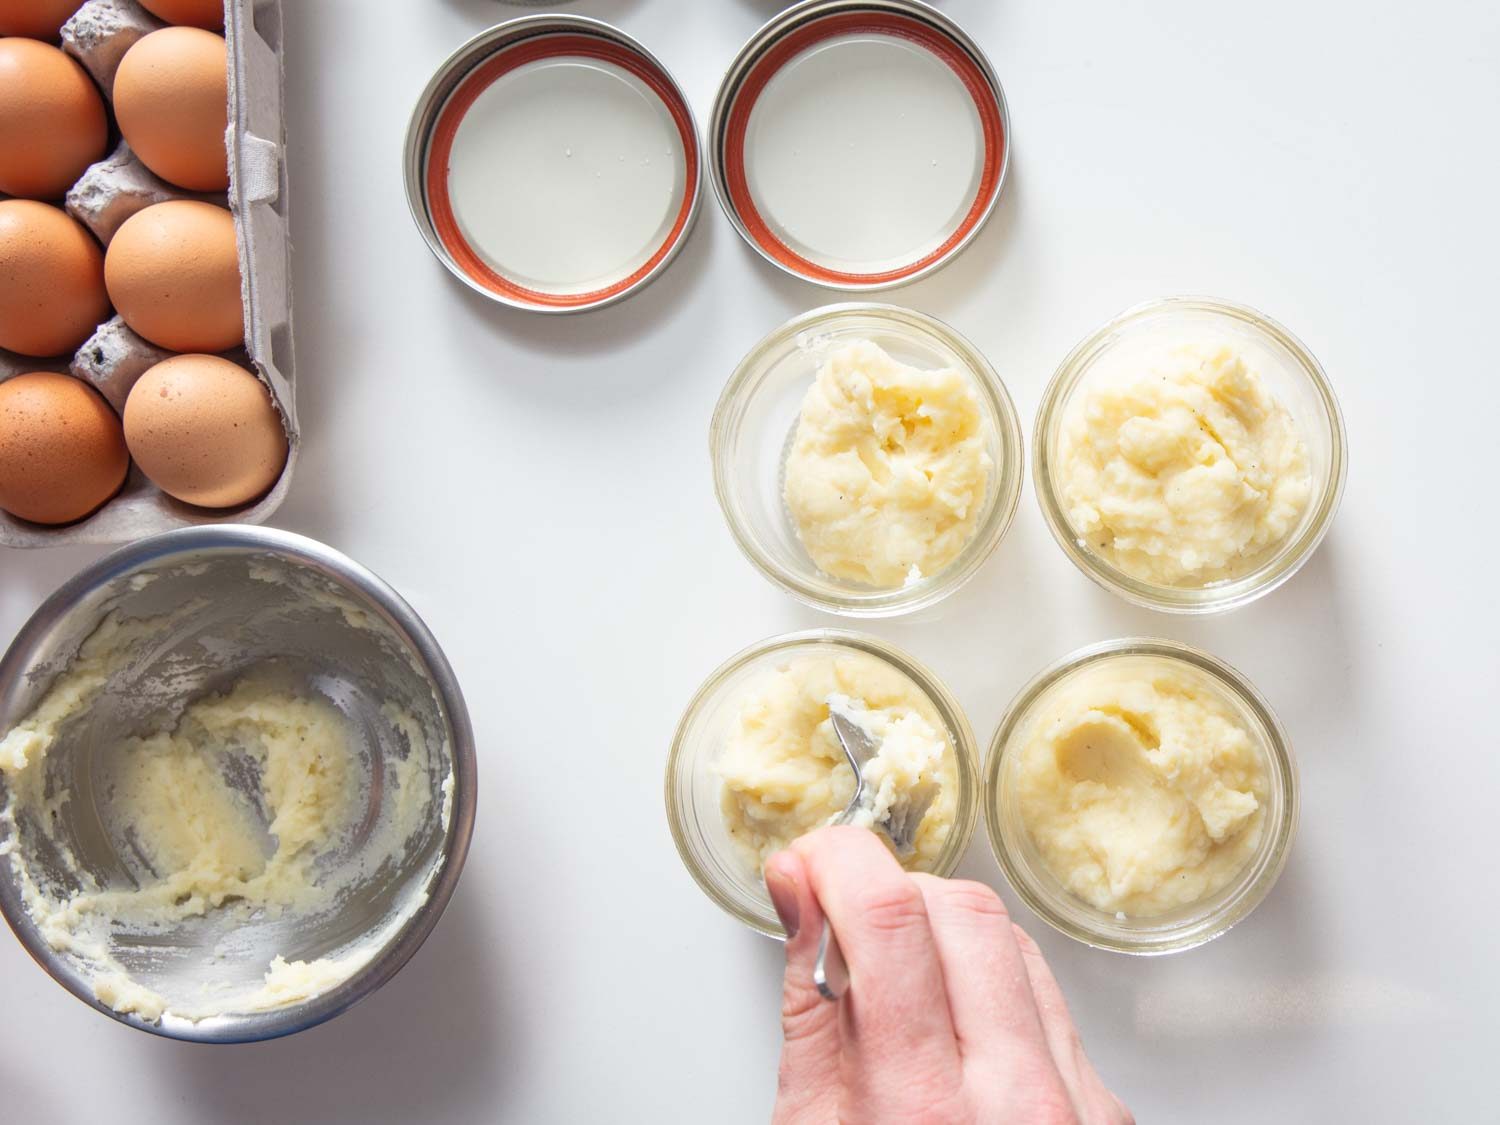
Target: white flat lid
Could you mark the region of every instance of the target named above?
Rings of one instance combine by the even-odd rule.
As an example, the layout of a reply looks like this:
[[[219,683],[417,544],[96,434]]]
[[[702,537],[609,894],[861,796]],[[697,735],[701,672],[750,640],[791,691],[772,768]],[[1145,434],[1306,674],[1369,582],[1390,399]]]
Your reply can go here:
[[[745,161],[751,196],[772,229],[796,252],[835,271],[869,274],[900,268],[937,250],[961,225],[977,191],[986,149],[977,108],[952,68],[921,46],[888,35],[845,35],[810,47],[774,74],[755,103],[747,135]]]
[[[858,8],[789,24],[755,47],[716,130],[726,204],[745,237],[772,261],[810,280],[845,288],[877,288],[914,277],[957,252],[987,217],[1001,188],[1008,142],[1002,98],[984,62],[940,16]]]
[[[639,283],[684,234],[696,189],[698,162],[688,114],[672,89],[621,45],[601,40],[609,58],[567,49],[580,36],[558,36],[558,51],[507,66],[505,50],[464,79],[441,113],[429,159],[429,205],[440,238],[464,274],[515,302],[543,307],[573,307],[609,299]]]

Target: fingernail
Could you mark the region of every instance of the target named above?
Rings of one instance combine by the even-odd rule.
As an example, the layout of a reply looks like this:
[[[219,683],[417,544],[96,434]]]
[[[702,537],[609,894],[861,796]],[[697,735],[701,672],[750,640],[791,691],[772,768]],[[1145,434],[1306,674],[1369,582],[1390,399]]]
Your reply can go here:
[[[794,879],[775,868],[767,868],[766,873],[766,884],[772,903],[783,926],[788,940],[795,938],[798,930],[800,910],[796,885]]]

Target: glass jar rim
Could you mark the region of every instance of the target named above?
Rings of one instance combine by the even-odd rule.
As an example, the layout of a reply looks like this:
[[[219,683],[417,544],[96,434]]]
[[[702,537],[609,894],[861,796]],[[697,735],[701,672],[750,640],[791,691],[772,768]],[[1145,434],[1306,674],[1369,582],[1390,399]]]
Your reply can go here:
[[[1347,435],[1339,402],[1322,366],[1303,343],[1279,322],[1248,305],[1210,296],[1184,295],[1150,299],[1125,309],[1083,339],[1061,362],[1044,392],[1035,419],[1032,436],[1032,476],[1038,502],[1052,536],[1073,564],[1091,581],[1133,605],[1168,613],[1189,615],[1219,613],[1239,608],[1273,591],[1293,576],[1312,556],[1330,529],[1342,497],[1347,476]],[[1158,584],[1133,577],[1081,544],[1064,510],[1051,472],[1054,461],[1053,437],[1061,421],[1060,415],[1091,364],[1111,346],[1122,329],[1163,312],[1202,312],[1228,317],[1264,334],[1293,358],[1321,406],[1328,433],[1328,474],[1319,502],[1300,532],[1258,568],[1232,581],[1195,587]]]
[[[1300,815],[1299,773],[1288,734],[1268,702],[1244,674],[1220,658],[1194,646],[1164,638],[1131,636],[1098,642],[1072,651],[1035,674],[1013,698],[991,739],[984,764],[983,793],[986,828],[993,853],[1010,886],[1032,912],[1057,931],[1095,948],[1137,955],[1158,955],[1191,949],[1222,935],[1252,912],[1267,895],[1284,868],[1297,832]],[[1130,935],[1087,925],[1059,908],[1059,899],[1037,885],[1006,843],[1007,822],[1001,808],[1006,764],[1018,750],[1013,737],[1039,700],[1062,679],[1090,665],[1133,656],[1181,662],[1206,675],[1249,711],[1266,736],[1260,742],[1280,797],[1280,817],[1267,824],[1265,839],[1243,871],[1249,874],[1239,891],[1213,909],[1172,926]]]
[[[965,712],[947,686],[929,669],[904,650],[870,634],[835,628],[821,628],[774,635],[745,647],[718,666],[697,689],[681,715],[668,754],[664,790],[669,827],[680,858],[697,885],[722,909],[762,934],[784,941],[785,934],[772,915],[769,919],[750,913],[723,891],[697,859],[684,828],[685,812],[674,789],[686,757],[688,728],[697,715],[731,676],[767,655],[809,645],[826,644],[854,650],[883,661],[908,678],[921,691],[941,717],[952,741],[959,788],[954,823],[931,873],[943,877],[950,875],[962,860],[977,827],[981,780],[977,743]]]
[[[962,334],[938,318],[908,308],[877,302],[845,302],[818,307],[793,317],[762,338],[736,366],[719,397],[710,422],[710,451],[716,499],[738,549],[765,578],[799,601],[820,610],[852,618],[882,618],[910,613],[932,606],[965,585],[989,559],[1011,526],[1018,508],[1025,470],[1025,440],[1018,413],[1005,385],[982,352]],[[906,330],[930,335],[956,354],[969,370],[987,417],[994,425],[1004,461],[993,469],[994,502],[986,522],[978,528],[955,560],[927,581],[888,590],[873,588],[836,596],[809,583],[775,560],[762,546],[734,498],[732,481],[735,469],[726,454],[758,380],[765,377],[759,366],[766,357],[802,334],[839,319],[859,316],[886,320]]]

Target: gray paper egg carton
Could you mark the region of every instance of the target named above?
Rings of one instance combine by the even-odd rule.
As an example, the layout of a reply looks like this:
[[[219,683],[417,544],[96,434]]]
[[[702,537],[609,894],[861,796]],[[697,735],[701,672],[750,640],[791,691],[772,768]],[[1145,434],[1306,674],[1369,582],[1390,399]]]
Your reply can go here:
[[[169,199],[193,198],[228,204],[235,218],[246,329],[246,346],[225,356],[255,370],[270,389],[289,436],[289,457],[281,477],[266,496],[248,507],[218,511],[187,506],[160,492],[133,464],[122,492],[81,523],[53,529],[18,521],[0,510],[0,546],[21,547],[121,543],[174,528],[220,521],[263,523],[283,501],[300,447],[294,400],[289,227],[286,190],[280,0],[227,0],[225,28],[230,69],[228,146],[230,182],[228,194],[193,194],[166,183],[145,168],[122,141],[112,154],[89,168],[66,196],[66,209],[106,244],[125,220],[146,206]],[[69,371],[95,386],[119,413],[136,378],[169,353],[146,342],[115,316],[68,358],[37,360],[0,350],[0,382],[23,372],[37,370]],[[108,99],[120,58],[137,39],[165,25],[132,0],[88,0],[62,29],[63,49],[83,63]]]

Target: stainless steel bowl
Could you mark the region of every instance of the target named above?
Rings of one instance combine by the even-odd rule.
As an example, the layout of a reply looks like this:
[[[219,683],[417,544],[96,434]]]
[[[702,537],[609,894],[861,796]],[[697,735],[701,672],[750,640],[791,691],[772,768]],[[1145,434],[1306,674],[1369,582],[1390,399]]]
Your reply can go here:
[[[417,615],[389,586],[350,559],[310,539],[260,527],[220,525],[164,533],[110,554],[68,581],[37,610],[0,661],[0,737],[31,712],[107,614],[166,622],[147,642],[135,645],[88,706],[62,726],[44,761],[48,786],[66,782],[74,793],[46,831],[22,818],[0,845],[0,909],[27,951],[64,987],[93,1007],[130,1025],[173,1038],[220,1043],[269,1039],[311,1027],[342,1012],[389,980],[420,946],[453,894],[473,827],[476,783],[472,731],[458,684],[437,643]],[[322,994],[277,1009],[191,1020],[168,1012],[157,1024],[117,1012],[94,996],[94,965],[51,946],[26,908],[16,868],[2,853],[19,848],[38,882],[66,893],[71,876],[50,854],[49,838],[63,840],[98,883],[129,888],[140,866],[104,811],[109,798],[97,751],[178,713],[195,698],[224,689],[245,672],[269,663],[296,689],[332,703],[351,724],[366,807],[357,811],[355,828],[320,870],[358,871],[327,910],[246,913],[221,909],[181,921],[168,933],[112,937],[112,954],[131,976],[167,999],[257,985],[275,954],[294,960],[369,956],[351,977]],[[392,793],[391,770],[412,750],[382,709],[390,701],[413,718],[431,755],[417,783],[429,811],[389,855],[371,857],[370,835]],[[0,774],[0,805],[10,795]]]

